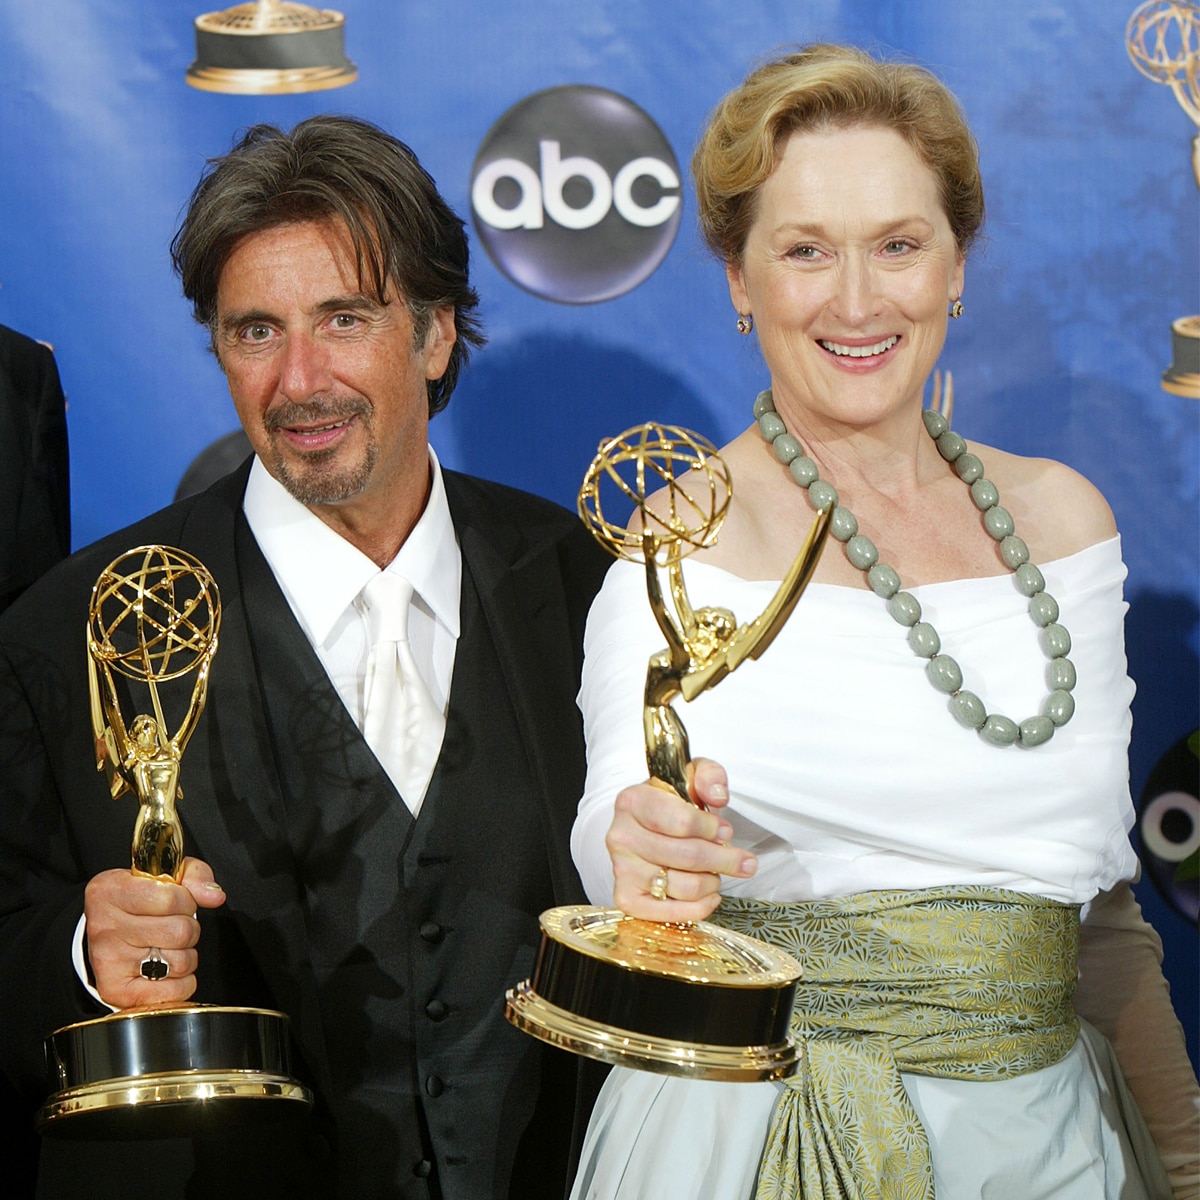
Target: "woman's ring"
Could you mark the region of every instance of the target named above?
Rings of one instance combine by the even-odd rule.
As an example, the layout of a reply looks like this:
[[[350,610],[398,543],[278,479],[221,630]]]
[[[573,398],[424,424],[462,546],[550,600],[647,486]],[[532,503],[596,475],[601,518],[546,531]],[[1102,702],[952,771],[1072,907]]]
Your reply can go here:
[[[158,981],[166,978],[169,973],[169,965],[162,956],[160,950],[156,947],[149,947],[147,955],[140,963],[140,973],[143,978],[153,981]]]
[[[653,878],[650,885],[650,894],[655,900],[662,901],[667,898],[667,873],[665,869],[660,869]]]

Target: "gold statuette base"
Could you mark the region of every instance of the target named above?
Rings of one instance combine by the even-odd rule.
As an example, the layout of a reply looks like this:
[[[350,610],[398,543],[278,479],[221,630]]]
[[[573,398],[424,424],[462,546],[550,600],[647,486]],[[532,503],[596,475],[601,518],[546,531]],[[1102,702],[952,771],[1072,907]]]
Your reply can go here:
[[[90,1139],[141,1138],[152,1136],[184,1136],[218,1124],[225,1127],[252,1124],[259,1119],[275,1121],[285,1116],[275,1105],[262,1105],[263,1100],[288,1100],[306,1109],[312,1102],[312,1092],[291,1078],[254,1073],[222,1072],[178,1072],[149,1077],[107,1080],[92,1086],[60,1092],[49,1098],[37,1117],[42,1133]]]
[[[355,65],[278,69],[226,68],[193,64],[186,73],[186,82],[195,89],[226,94],[277,94],[300,93],[334,89],[350,84],[359,77]]]
[[[1189,398],[1200,399],[1200,316],[1193,315],[1177,319],[1172,324],[1173,361],[1162,377],[1161,386],[1168,393]]]
[[[796,1053],[787,1031],[801,966],[782,950],[712,924],[678,925],[635,920],[617,910],[567,905],[541,914],[542,943],[531,979],[507,992],[506,1016],[512,1024],[537,1038],[583,1056],[659,1073],[736,1082],[757,1082],[788,1077],[796,1068]]]
[[[287,1015],[272,1010],[193,1005],[176,1008],[131,1010],[58,1029],[45,1043],[52,1091],[37,1118],[42,1134],[72,1138],[110,1139],[184,1136],[199,1130],[286,1119],[303,1113],[312,1103],[312,1092],[292,1076]]]
[[[760,1082],[786,1079],[796,1071],[797,1053],[792,1042],[770,1046],[720,1046],[683,1042],[661,1036],[651,1039],[641,1034],[604,1025],[564,1010],[538,996],[526,982],[506,992],[506,1018],[517,1028],[548,1043],[576,1054],[625,1067],[663,1074],[733,1082]]]

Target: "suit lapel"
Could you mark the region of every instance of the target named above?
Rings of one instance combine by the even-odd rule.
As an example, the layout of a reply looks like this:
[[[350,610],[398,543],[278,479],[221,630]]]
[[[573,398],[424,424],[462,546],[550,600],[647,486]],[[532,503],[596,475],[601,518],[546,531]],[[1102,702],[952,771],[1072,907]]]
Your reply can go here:
[[[293,1031],[312,1070],[322,1077],[328,1075],[314,982],[307,959],[305,919],[292,847],[286,834],[286,805],[278,777],[250,626],[256,600],[250,597],[240,562],[248,557],[263,561],[240,511],[246,469],[199,497],[183,528],[181,542],[213,573],[221,592],[222,622],[212,669],[207,705],[185,754],[182,773],[185,796],[181,809],[191,839],[188,851],[210,863],[229,898],[227,904],[277,1005],[293,1016]],[[236,1002],[237,980],[224,980],[221,988],[225,1002]],[[203,985],[203,945],[200,977]]]
[[[553,538],[539,540],[501,516],[503,505],[479,503],[476,497],[460,488],[454,473],[445,473],[447,492],[465,567],[473,579],[519,727],[523,747],[538,784],[536,800],[546,832],[556,897],[559,902],[582,900],[581,889],[569,855],[569,834],[583,780],[582,730],[577,709],[562,698],[573,695],[578,681],[580,646],[572,632]]]

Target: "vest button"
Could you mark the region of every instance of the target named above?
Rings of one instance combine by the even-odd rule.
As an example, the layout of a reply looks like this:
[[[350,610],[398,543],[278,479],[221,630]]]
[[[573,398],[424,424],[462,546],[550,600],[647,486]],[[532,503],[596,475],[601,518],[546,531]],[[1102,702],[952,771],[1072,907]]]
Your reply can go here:
[[[423,922],[419,928],[419,936],[424,940],[433,944],[439,943],[444,938],[444,930],[440,925],[434,922]]]
[[[427,1077],[425,1084],[425,1089],[428,1095],[435,1098],[441,1095],[444,1090],[444,1084],[440,1077],[433,1075]]]
[[[312,1159],[323,1162],[330,1158],[332,1148],[328,1139],[320,1134],[311,1134],[305,1140],[305,1150]]]
[[[413,1169],[414,1176],[421,1178],[427,1178],[432,1174],[433,1166],[432,1161],[423,1159],[414,1164]]]
[[[435,1021],[440,1021],[446,1016],[449,1010],[447,1005],[439,999],[434,999],[426,1004],[425,1011],[428,1017]]]

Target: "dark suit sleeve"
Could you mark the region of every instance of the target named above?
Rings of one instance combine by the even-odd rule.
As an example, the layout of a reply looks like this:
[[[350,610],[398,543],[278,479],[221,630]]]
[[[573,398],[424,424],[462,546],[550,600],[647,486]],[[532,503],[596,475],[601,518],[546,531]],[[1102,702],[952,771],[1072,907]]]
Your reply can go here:
[[[52,352],[45,346],[0,325],[0,612],[25,588],[69,552],[70,532],[68,448],[64,397]]]
[[[0,1069],[28,1096],[39,1101],[45,1093],[42,1041],[57,1027],[107,1012],[85,991],[72,965],[71,948],[87,881],[102,870],[128,866],[136,802],[128,797],[111,801],[104,777],[96,769],[88,697],[86,635],[91,589],[103,568],[132,545],[155,543],[175,544],[187,506],[179,506],[110,536],[58,564],[35,582],[0,616]]]
[[[43,1038],[56,1027],[104,1012],[86,993],[72,968],[71,945],[82,906],[85,874],[75,848],[79,840],[88,840],[94,853],[105,854],[105,845],[121,837],[101,779],[92,778],[95,811],[81,829],[69,827],[63,790],[72,775],[87,776],[92,765],[84,760],[90,734],[71,713],[71,693],[62,661],[17,642],[0,643],[0,1013],[0,1062],[11,1081],[34,1100],[44,1091]],[[110,844],[108,853],[119,855],[120,847]]]

